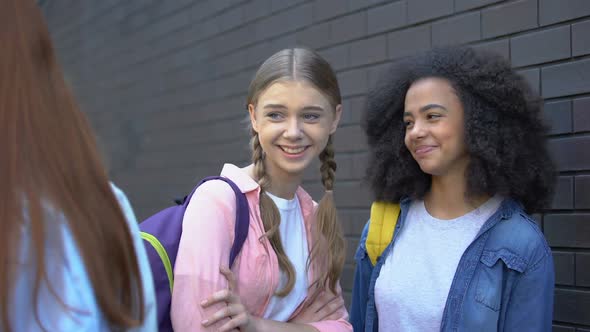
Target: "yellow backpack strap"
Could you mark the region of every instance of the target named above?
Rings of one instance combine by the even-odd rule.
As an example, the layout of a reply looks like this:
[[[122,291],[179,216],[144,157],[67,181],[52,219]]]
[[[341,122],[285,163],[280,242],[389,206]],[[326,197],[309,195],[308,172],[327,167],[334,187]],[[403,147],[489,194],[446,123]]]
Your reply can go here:
[[[374,202],[371,207],[370,221],[366,243],[367,252],[372,263],[375,266],[377,259],[391,242],[400,211],[400,207],[399,204],[384,202]]]

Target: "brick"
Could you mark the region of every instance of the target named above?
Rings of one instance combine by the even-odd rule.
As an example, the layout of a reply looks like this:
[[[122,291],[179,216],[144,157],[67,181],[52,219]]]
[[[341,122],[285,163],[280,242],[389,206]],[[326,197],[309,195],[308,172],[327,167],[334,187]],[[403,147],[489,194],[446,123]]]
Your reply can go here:
[[[348,4],[344,1],[340,0],[325,0],[321,1],[315,1],[314,3],[313,10],[314,22],[324,21],[328,19],[343,15],[349,12]]]
[[[233,50],[240,49],[253,41],[254,37],[262,39],[267,38],[276,33],[280,33],[279,29],[274,30],[274,29],[278,23],[273,23],[277,21],[264,21],[270,24],[266,29],[262,29],[259,24],[263,21],[259,21],[259,23],[245,25],[217,36],[210,41],[211,45],[209,48],[209,56],[215,56],[231,52]],[[197,51],[200,48],[196,48]]]
[[[574,204],[576,209],[590,209],[590,175],[579,175],[575,177],[575,202]]]
[[[350,308],[350,307],[352,303],[352,295],[351,291],[345,290],[342,295],[343,295],[344,302],[345,308]],[[590,331],[580,331],[583,332],[590,332]],[[352,284],[350,287],[352,288]]]
[[[573,286],[575,282],[575,254],[566,252],[553,252],[554,263],[555,269],[555,283],[559,285],[566,285]]]
[[[523,76],[530,86],[532,90],[535,94],[540,94],[540,89],[541,84],[540,79],[540,71],[537,67],[532,69],[522,70],[516,71],[522,76]]]
[[[270,42],[267,41],[259,43],[245,49],[246,53],[245,58],[246,58],[245,63],[252,66],[258,66],[271,54],[269,51],[270,46]]]
[[[343,180],[358,180],[358,177],[354,173],[353,154],[347,153],[341,153],[336,155],[336,160],[338,167],[337,173],[337,177],[338,181]],[[319,174],[319,170],[317,173]]]
[[[385,35],[380,35],[375,37],[358,41],[349,45],[350,53],[350,63],[352,66],[356,66],[379,62],[385,61],[387,58],[387,40]]]
[[[496,3],[503,1],[504,0],[455,0],[455,12],[458,12],[476,8]]]
[[[479,40],[481,36],[480,12],[475,12],[452,17],[432,24],[432,40],[433,46],[438,46],[454,44],[462,44]]]
[[[391,0],[368,0],[362,1],[352,0],[348,0],[349,11],[355,11],[360,9],[364,9],[364,8],[382,4],[384,3],[391,2]],[[395,0],[393,1],[397,1],[399,0]]]
[[[217,17],[213,20],[220,26],[220,31],[226,31],[244,24],[247,20],[248,21],[252,19],[246,15],[246,10],[247,6],[235,6]]]
[[[573,103],[573,128],[574,132],[579,132],[590,131],[590,98],[582,98],[578,99],[575,99]]]
[[[588,15],[590,15],[590,2],[586,0],[563,0],[559,1],[551,0],[539,0],[539,20],[541,25],[548,25],[563,21],[569,20]]]
[[[548,143],[549,152],[550,150],[556,163],[557,169],[560,171],[569,171],[586,170],[590,168],[590,154],[586,152],[590,150],[590,137],[567,137],[561,138],[550,139]]]
[[[365,176],[367,168],[368,162],[368,153],[365,151],[361,152],[363,153],[359,153],[355,154],[355,156],[353,160],[353,165],[356,171],[356,174],[358,174],[360,178]]]
[[[348,71],[337,74],[342,96],[345,97],[350,95],[361,94],[366,93],[367,89],[367,75],[365,69],[355,69],[357,70]]]
[[[364,97],[354,97],[349,99],[350,102],[348,111],[348,118],[350,123],[356,123],[356,124],[360,123],[361,119],[361,117],[365,108],[366,102],[366,98]]]
[[[370,210],[366,209],[342,209],[338,211],[339,215],[339,219],[342,226],[342,229],[345,236],[349,236],[353,238],[359,238],[362,232],[364,226],[368,219],[370,214]]]
[[[415,23],[432,19],[452,14],[454,5],[453,0],[412,0],[408,2],[408,23]]]
[[[320,170],[320,165],[319,158],[311,161],[310,165],[304,171],[302,183],[306,184],[309,183],[318,183],[318,181],[321,181]],[[340,179],[341,168],[346,168],[346,165],[341,165],[340,159],[341,160],[340,155],[335,155],[335,159],[337,163],[337,178]]]
[[[484,39],[513,33],[537,27],[537,13],[538,9],[536,0],[520,0],[522,1],[511,2],[503,4],[487,9],[482,10],[482,31]]]
[[[342,17],[335,20],[331,22],[331,30],[330,43],[338,43],[348,41],[354,39],[360,38],[365,36],[367,32],[367,15],[366,11]]]
[[[489,42],[480,43],[470,46],[475,49],[480,49],[489,51],[500,55],[507,59],[510,59],[510,43],[509,39],[499,39],[501,40],[496,40]]]
[[[546,123],[550,126],[549,134],[552,135],[558,134],[571,133],[573,128],[572,125],[572,103],[569,99],[565,101],[561,101],[549,102],[545,104],[543,112]]]
[[[551,209],[574,209],[574,202],[573,204],[574,197],[574,180],[572,176],[560,176],[557,180],[552,204],[551,205]]]
[[[271,43],[271,47],[274,51],[278,51],[282,49],[289,48],[293,47],[297,42],[297,34],[295,33],[289,33],[291,34],[281,36],[281,37],[272,40]]]
[[[590,248],[590,214],[547,214],[544,218],[544,230],[545,236],[549,244],[553,247]]]
[[[406,1],[398,1],[381,6],[369,9],[368,12],[368,33],[372,34],[403,27],[407,22],[407,5]]]
[[[288,0],[290,1],[282,0],[272,0],[271,3],[271,7],[273,12],[281,11],[288,8],[292,7],[297,4],[305,2],[305,0]]]
[[[590,92],[590,59],[584,59],[550,66],[542,68],[542,96],[545,98],[549,98],[576,94]]]
[[[354,266],[348,265],[346,265],[343,270],[340,282],[344,292],[351,292],[354,284]],[[346,307],[348,308],[350,304]]]
[[[579,56],[583,55],[590,54],[590,20],[588,20],[583,22],[572,24],[571,28],[572,32],[572,56]]]
[[[554,320],[556,321],[568,323],[590,325],[590,315],[586,314],[590,311],[590,292],[577,290],[563,289],[556,289],[555,293],[554,308]]]
[[[348,264],[354,264],[354,255],[358,246],[359,241],[359,237],[355,239],[348,239],[347,243],[346,244],[346,256],[345,263]],[[349,289],[352,290],[352,289],[353,288]]]
[[[244,14],[246,21],[250,21],[259,19],[271,14],[272,9],[271,0],[254,0],[256,1],[251,1],[244,5],[243,4],[244,10]]]
[[[340,126],[345,126],[353,124],[360,124],[360,117],[364,107],[365,97],[353,97],[351,98],[345,98],[342,103],[343,111],[342,116],[340,122]]]
[[[180,144],[209,144],[218,141],[226,141],[235,140],[243,142],[247,142],[249,136],[245,129],[246,125],[243,123],[244,117],[239,117],[235,119],[223,121],[218,121],[210,123],[206,122],[192,127],[191,130],[178,130],[178,127],[173,131],[164,131],[155,133],[149,137],[152,142],[149,146],[149,150],[158,149],[165,149],[176,146]],[[222,138],[215,133],[225,133]],[[143,146],[144,150],[148,149],[148,146]],[[238,128],[244,128],[244,130],[235,130]]]
[[[190,24],[189,11],[183,11],[170,15],[159,21],[147,25],[143,33],[149,34],[151,38],[156,38],[165,35],[182,27],[186,26]]]
[[[367,186],[363,185],[360,181],[356,182],[350,181],[352,182],[339,182],[337,187],[338,193],[335,192],[335,200],[338,208],[362,208],[366,209],[370,207],[372,195],[369,192]]]
[[[305,4],[303,5],[294,7],[282,12],[270,16],[256,23],[255,36],[259,39],[265,39],[298,29],[310,25],[312,22],[312,17],[310,14],[312,4]],[[245,40],[252,40],[251,36],[245,38]]]
[[[367,149],[366,142],[363,133],[359,125],[353,125],[339,128],[335,136],[336,140],[334,144],[335,151],[339,154],[345,152],[353,152]]]
[[[582,253],[578,252],[575,257],[576,273],[576,286],[586,287],[590,287],[590,253]]]
[[[431,47],[431,29],[430,25],[423,25],[421,26],[415,27],[393,32],[388,35],[388,57],[391,59],[396,59],[412,55],[418,52],[429,50]]]
[[[552,332],[575,332],[575,330],[573,327],[569,327],[560,325],[553,325],[552,330]]]
[[[543,227],[543,215],[539,213],[534,213],[536,214],[532,214],[531,216],[533,220],[542,231]]]
[[[570,32],[570,26],[562,26],[560,27],[543,30],[511,38],[510,45],[512,65],[517,67],[553,61],[571,57]]]
[[[320,55],[326,59],[330,64],[335,71],[338,71],[342,69],[346,68],[350,66],[350,48],[348,44],[344,44],[319,51]]]
[[[330,29],[331,27],[329,23],[323,23],[310,26],[301,31],[297,32],[297,42],[308,46],[312,48],[318,48],[326,45],[329,40],[331,31]]]
[[[369,91],[377,86],[378,83],[389,70],[391,66],[391,63],[384,63],[368,68],[367,74]]]
[[[145,170],[138,172],[139,171],[130,170],[117,172],[117,177],[113,177],[119,186],[132,187],[146,183],[145,179],[149,177],[150,181],[146,184],[157,186],[161,183],[186,184],[191,184],[196,181],[194,168],[178,168],[171,172],[162,172],[158,170]]]

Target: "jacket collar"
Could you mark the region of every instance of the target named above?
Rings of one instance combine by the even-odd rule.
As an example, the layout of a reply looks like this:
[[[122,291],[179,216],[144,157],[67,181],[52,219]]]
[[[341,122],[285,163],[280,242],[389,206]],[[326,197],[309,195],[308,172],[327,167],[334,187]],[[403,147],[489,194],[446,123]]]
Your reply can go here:
[[[229,179],[233,181],[243,193],[245,193],[259,189],[258,183],[248,175],[245,171],[238,167],[232,164],[226,163],[224,165],[220,175]]]
[[[259,184],[253,179],[242,169],[230,163],[225,163],[221,172],[221,176],[225,177],[233,181],[243,193],[260,190]],[[302,187],[298,187],[296,191],[296,196],[298,197],[304,216],[303,214],[304,219],[308,219],[313,212],[316,205],[312,198]]]

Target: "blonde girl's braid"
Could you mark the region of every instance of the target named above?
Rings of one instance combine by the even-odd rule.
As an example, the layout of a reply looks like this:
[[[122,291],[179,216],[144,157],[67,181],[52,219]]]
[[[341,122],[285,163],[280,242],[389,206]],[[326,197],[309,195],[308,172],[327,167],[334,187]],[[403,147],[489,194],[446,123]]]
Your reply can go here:
[[[337,166],[334,156],[334,150],[332,136],[330,136],[326,146],[319,156],[321,163],[320,169],[322,182],[326,191],[318,206],[316,226],[314,234],[315,238],[314,245],[311,252],[310,261],[315,263],[315,268],[319,270],[319,278],[317,281],[318,291],[327,286],[333,293],[337,293],[337,283],[343,268],[345,257],[345,243],[338,219],[333,193],[335,173]],[[324,255],[328,251],[330,255]]]
[[[332,191],[334,183],[336,168],[337,170],[337,165],[334,156],[334,151],[332,139],[332,135],[330,135],[326,146],[324,150],[320,153],[319,158],[321,162],[320,170],[321,174],[322,183],[326,191]]]
[[[287,275],[287,282],[283,289],[277,291],[276,295],[282,297],[290,293],[294,286],[296,277],[295,271],[293,266],[285,252],[282,244],[279,229],[281,218],[280,213],[273,201],[265,192],[270,184],[270,180],[265,170],[264,160],[265,156],[257,133],[253,129],[251,142],[252,152],[252,161],[254,165],[254,174],[260,187],[260,197],[259,202],[260,214],[265,230],[265,235],[268,239],[277,256],[280,269]]]

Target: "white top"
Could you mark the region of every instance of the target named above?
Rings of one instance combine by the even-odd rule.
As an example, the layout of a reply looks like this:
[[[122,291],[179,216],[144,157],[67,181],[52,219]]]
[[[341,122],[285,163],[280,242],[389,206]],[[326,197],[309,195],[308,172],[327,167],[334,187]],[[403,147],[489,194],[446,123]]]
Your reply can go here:
[[[131,224],[138,224],[138,222],[134,212],[130,203],[125,193],[112,182],[109,182],[112,190],[127,220]]]
[[[55,297],[47,282],[41,282],[37,302],[33,301],[33,285],[36,272],[31,250],[31,233],[29,224],[23,225],[20,257],[16,271],[17,278],[13,289],[14,295],[10,303],[9,317],[13,331],[93,331],[102,332],[112,331],[99,306],[81,254],[64,215],[47,205],[46,210],[46,246],[44,250],[47,277],[52,288],[60,298]],[[126,219],[137,256],[144,297],[144,322],[138,327],[129,329],[130,332],[151,332],[157,330],[157,315],[156,301],[151,270],[137,222],[133,219]],[[130,217],[130,206],[125,198],[122,207],[126,217]],[[120,201],[122,192],[113,187],[118,200]],[[35,307],[39,315],[37,320],[35,316]]]
[[[296,274],[296,279],[293,290],[286,296],[282,297],[272,296],[263,316],[266,319],[270,319],[283,322],[287,321],[307,296],[308,283],[306,266],[309,254],[307,239],[301,208],[297,197],[290,200],[283,199],[275,196],[267,192],[266,194],[273,200],[279,211],[281,216],[281,222],[279,228],[282,243],[284,250],[294,267]],[[277,290],[282,290],[286,282],[286,276],[281,270],[281,279]]]
[[[437,219],[430,215],[426,209],[423,201],[415,201],[411,204],[406,221],[396,239],[393,249],[384,262],[375,286],[375,299],[379,320],[379,331],[439,331],[448,294],[459,262],[465,250],[472,242],[482,226],[500,206],[503,198],[495,196],[476,209],[456,219],[446,220]]]

